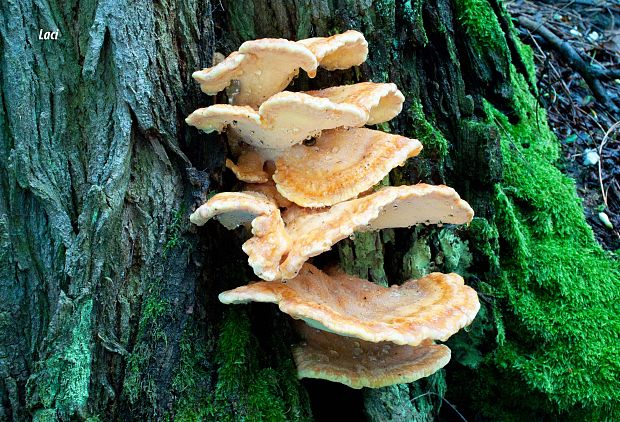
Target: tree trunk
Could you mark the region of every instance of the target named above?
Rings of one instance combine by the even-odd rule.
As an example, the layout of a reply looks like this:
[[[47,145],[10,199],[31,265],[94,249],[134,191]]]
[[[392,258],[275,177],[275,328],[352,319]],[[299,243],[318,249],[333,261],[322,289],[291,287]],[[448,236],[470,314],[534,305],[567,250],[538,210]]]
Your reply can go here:
[[[585,222],[571,183],[554,167],[558,147],[536,102],[532,53],[517,40],[510,20],[497,0],[378,1],[366,0],[110,1],[0,0],[0,135],[1,185],[0,208],[0,354],[0,420],[162,420],[305,420],[319,418],[343,396],[351,399],[350,415],[362,414],[374,421],[431,420],[438,414],[445,392],[463,413],[492,417],[543,417],[569,412],[590,416],[611,411],[618,396],[618,365],[611,350],[619,321],[608,315],[618,299],[618,264],[600,250]],[[248,39],[270,37],[297,39],[334,34],[352,28],[364,33],[371,47],[368,62],[353,70],[319,73],[316,79],[298,76],[291,89],[306,89],[366,80],[395,82],[407,97],[402,115],[380,128],[422,140],[424,155],[392,173],[386,184],[447,183],[473,205],[477,217],[468,228],[415,228],[360,235],[341,243],[327,259],[338,259],[345,270],[381,283],[395,283],[433,271],[460,272],[480,292],[483,308],[471,329],[452,338],[453,362],[443,371],[417,383],[355,393],[348,388],[297,380],[288,347],[294,340],[285,318],[272,306],[225,307],[216,300],[219,292],[245,283],[254,277],[241,250],[243,233],[229,232],[212,222],[199,230],[189,224],[188,214],[212,192],[232,189],[234,180],[223,168],[226,146],[222,136],[205,136],[183,122],[193,109],[213,103],[190,78],[193,70],[210,66],[215,50],[228,54]],[[58,40],[38,40],[39,30],[59,32]]]

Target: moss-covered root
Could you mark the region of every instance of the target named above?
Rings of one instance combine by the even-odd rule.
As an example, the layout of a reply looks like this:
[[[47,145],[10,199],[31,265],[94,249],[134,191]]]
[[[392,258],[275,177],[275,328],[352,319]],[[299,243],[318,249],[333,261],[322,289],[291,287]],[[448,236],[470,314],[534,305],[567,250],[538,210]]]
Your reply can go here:
[[[488,228],[498,236],[497,254],[486,251],[497,270],[488,281],[502,305],[505,336],[498,337],[494,352],[487,355],[479,372],[493,378],[481,378],[477,389],[470,386],[466,394],[481,404],[488,416],[504,419],[520,418],[528,414],[546,414],[569,416],[577,420],[620,419],[620,307],[620,264],[616,257],[606,254],[596,242],[586,221],[572,181],[555,167],[559,154],[558,142],[548,126],[545,114],[532,92],[533,63],[528,48],[520,44],[513,34],[514,29],[502,8],[495,1],[456,0],[458,16],[474,47],[501,51],[512,60],[508,72],[512,93],[501,106],[491,96],[483,99],[479,117],[463,122],[463,128],[470,132],[498,133],[504,178],[494,184],[493,203],[496,215],[487,221]],[[519,388],[488,389],[489,384],[515,386]],[[498,403],[491,408],[487,405],[491,399]]]
[[[558,156],[557,141],[548,128],[545,115],[538,108],[524,78],[513,69],[516,109],[520,111],[520,123],[510,124],[507,118],[491,106],[487,105],[488,122],[502,129],[501,145],[505,163],[505,181],[496,186],[497,227],[506,247],[500,253],[502,272],[499,287],[506,296],[511,316],[511,332],[506,345],[498,350],[494,358],[496,364],[518,374],[530,388],[543,393],[554,403],[559,411],[581,412],[588,415],[616,413],[620,417],[620,352],[620,314],[618,305],[620,298],[620,266],[618,260],[605,254],[596,242],[586,221],[572,181],[561,173],[553,164]]]

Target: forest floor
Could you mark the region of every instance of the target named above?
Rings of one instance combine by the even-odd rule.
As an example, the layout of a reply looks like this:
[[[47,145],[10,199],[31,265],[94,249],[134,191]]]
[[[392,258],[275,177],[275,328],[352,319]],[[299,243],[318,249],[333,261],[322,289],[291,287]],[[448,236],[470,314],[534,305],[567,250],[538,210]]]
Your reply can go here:
[[[514,19],[522,40],[533,48],[536,68],[540,104],[547,110],[550,125],[560,141],[563,170],[575,180],[578,193],[583,201],[586,217],[593,230],[597,239],[606,250],[620,251],[620,4],[616,1],[594,0],[570,0],[540,1],[515,0],[507,2],[507,7]]]

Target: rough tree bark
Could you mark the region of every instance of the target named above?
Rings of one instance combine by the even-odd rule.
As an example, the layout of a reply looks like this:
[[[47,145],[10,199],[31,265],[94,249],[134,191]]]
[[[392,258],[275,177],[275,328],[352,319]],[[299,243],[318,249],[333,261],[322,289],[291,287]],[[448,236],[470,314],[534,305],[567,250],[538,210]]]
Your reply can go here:
[[[288,347],[293,340],[285,319],[269,306],[230,309],[217,304],[217,292],[245,283],[252,276],[240,247],[243,234],[227,232],[214,223],[198,230],[189,225],[188,214],[210,192],[233,188],[234,180],[223,168],[226,147],[222,137],[201,135],[182,121],[193,109],[212,103],[191,80],[191,71],[209,66],[215,50],[228,54],[246,40],[263,37],[302,38],[327,35],[353,28],[364,32],[371,48],[368,62],[354,70],[321,73],[313,81],[302,75],[294,83],[294,88],[320,87],[365,80],[396,82],[407,98],[402,116],[380,128],[421,139],[425,146],[424,156],[393,173],[385,183],[400,184],[421,181],[452,184],[474,207],[479,218],[468,230],[420,228],[360,236],[343,242],[327,259],[338,259],[346,270],[380,283],[394,283],[432,270],[459,271],[486,297],[481,324],[454,344],[457,375],[449,378],[449,389],[466,390],[467,364],[474,368],[506,333],[497,301],[517,315],[511,291],[501,294],[491,286],[505,257],[518,252],[526,239],[498,235],[497,229],[513,224],[515,233],[525,236],[518,220],[535,201],[503,185],[506,157],[500,146],[510,127],[539,112],[514,91],[535,91],[531,63],[497,0],[378,1],[366,0],[212,0],[114,1],[0,0],[0,190],[0,420],[150,420],[167,418],[177,420],[305,420],[322,415],[316,399],[328,400],[325,384],[297,382]],[[364,390],[351,414],[365,413],[370,420],[431,420],[437,413],[447,386],[443,371],[423,382],[376,390]],[[479,384],[492,387],[503,381],[494,363]],[[554,392],[534,389],[531,408],[547,402]],[[38,40],[39,30],[59,30],[59,40]],[[545,224],[555,226],[559,217],[552,212]],[[495,224],[497,206],[502,208],[502,220]],[[525,329],[517,324],[515,338]]]

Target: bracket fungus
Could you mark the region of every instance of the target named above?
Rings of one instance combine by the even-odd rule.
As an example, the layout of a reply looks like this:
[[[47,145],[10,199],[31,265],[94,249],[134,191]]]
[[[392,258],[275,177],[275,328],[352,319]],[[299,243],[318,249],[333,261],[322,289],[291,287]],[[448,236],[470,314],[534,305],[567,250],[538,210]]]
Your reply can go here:
[[[250,223],[257,217],[261,215],[279,214],[280,212],[277,205],[264,195],[256,192],[225,192],[216,195],[195,211],[190,217],[191,222],[199,226],[203,225],[209,220],[214,217],[223,225],[228,229],[233,229],[243,224]]]
[[[244,42],[237,52],[233,52],[225,59],[216,65],[193,73],[192,77],[199,83],[203,92],[207,94],[213,95],[229,86],[233,80],[238,81],[238,91],[234,98],[234,103],[240,105],[257,106],[272,95],[283,90],[298,73],[300,68],[304,69],[309,75],[314,76],[318,65],[316,57],[309,49],[298,43],[283,39],[262,39]]]
[[[194,72],[192,76],[199,83],[203,92],[212,95],[227,88],[234,80],[238,82],[238,91],[234,97],[234,104],[256,107],[272,95],[283,90],[299,72],[300,68],[305,70],[311,78],[315,76],[318,65],[329,70],[344,69],[361,64],[366,59],[368,52],[368,45],[362,34],[356,31],[348,31],[344,33],[326,38],[319,37],[295,42],[284,39],[263,39],[248,41],[242,44],[238,51],[232,53],[215,66]]]
[[[404,97],[395,84],[366,82],[305,92],[281,92],[302,68],[313,78],[318,66],[331,70],[360,65],[367,57],[368,45],[360,32],[350,31],[329,37],[292,41],[273,39],[249,41],[215,66],[193,73],[205,93],[215,94],[235,82],[236,93],[230,104],[218,104],[196,110],[185,121],[207,132],[227,132],[229,143],[239,154],[236,163],[227,158],[226,164],[245,185],[243,192],[220,192],[201,205],[190,217],[193,224],[202,225],[213,217],[230,230],[243,224],[253,234],[242,246],[256,275],[264,280],[219,294],[222,303],[271,302],[298,321],[304,342],[293,348],[299,377],[321,378],[342,383],[354,388],[378,387],[407,382],[430,375],[450,361],[450,349],[433,341],[443,341],[472,321],[480,307],[476,293],[456,274],[435,273],[388,288],[340,272],[324,273],[306,261],[332,248],[335,243],[361,231],[408,227],[418,224],[467,224],[473,219],[473,210],[451,187],[422,184],[374,188],[394,168],[420,153],[422,146],[417,140],[361,127],[386,122],[402,111]]]
[[[295,326],[303,341],[293,348],[293,355],[298,371],[298,378],[317,378],[341,383],[356,389],[364,387],[378,388],[396,384],[408,383],[433,374],[449,362],[452,353],[447,346],[435,344],[428,340],[417,346],[403,345],[395,345],[388,342],[374,343],[329,333],[308,326],[302,323]]]
[[[266,183],[270,181],[270,176],[264,169],[265,161],[258,151],[246,149],[241,152],[241,153],[236,164],[230,159],[226,158],[225,166],[231,170],[239,180],[248,183]]]
[[[320,134],[322,130],[346,126],[361,126],[367,121],[368,113],[364,108],[345,103],[336,103],[324,98],[316,97],[303,93],[286,91],[274,95],[260,105],[258,112],[247,106],[237,106],[218,104],[196,110],[186,119],[187,123],[208,133],[215,131],[221,132],[225,130],[234,134],[236,138],[262,150],[264,155],[273,157],[293,146]]]
[[[301,319],[310,326],[344,336],[353,337],[372,342],[388,341],[396,344],[416,346],[428,339],[445,341],[456,332],[472,322],[480,307],[476,292],[464,283],[463,278],[456,274],[433,273],[416,280],[410,280],[398,286],[384,287],[368,281],[342,273],[326,274],[310,264],[305,264],[299,274],[285,283],[275,281],[254,283],[221,293],[218,299],[225,304],[239,304],[254,301],[278,304],[280,310],[296,319]]]
[[[368,53],[368,44],[364,37],[359,31],[349,30],[343,33],[334,35],[329,37],[316,37],[297,41],[297,43],[307,47],[315,56],[320,66],[327,70],[336,70],[345,69],[362,64],[366,60]]]
[[[317,97],[326,98],[335,103],[344,103],[356,105],[367,110],[368,114],[366,124],[373,125],[388,121],[397,116],[402,110],[402,106],[405,98],[395,84],[391,83],[384,83],[362,82],[363,83],[326,88],[321,90],[307,91],[304,93]]]
[[[473,217],[473,211],[451,187],[421,184],[408,186],[386,187],[366,196],[339,203],[327,208],[316,209],[296,207],[289,208],[281,215],[275,202],[262,195],[245,192],[229,192],[215,195],[192,214],[191,221],[201,226],[210,218],[218,216],[219,221],[232,219],[225,214],[234,213],[233,221],[237,221],[239,213],[247,217],[247,209],[263,211],[252,223],[252,237],[242,246],[256,275],[265,280],[291,279],[296,276],[301,267],[309,258],[329,250],[334,244],[358,231],[365,231],[389,228],[409,227],[418,224],[462,224],[470,222]],[[278,243],[286,241],[288,248],[278,247],[272,243],[277,239]],[[235,209],[234,195],[238,195],[239,209]],[[248,202],[254,200],[258,203],[255,207],[249,206]]]
[[[265,183],[246,183],[244,190],[246,190],[260,193],[264,195],[274,202],[280,208],[290,208],[295,205],[279,193],[276,187],[274,182],[271,180]]]
[[[195,110],[186,120],[187,123],[208,133],[214,131],[231,133],[238,139],[260,149],[265,157],[273,157],[282,151],[320,134],[323,130],[344,127],[358,127],[368,124],[376,124],[390,120],[401,111],[404,98],[394,84],[359,83],[357,84],[317,91],[299,92],[286,91],[275,94],[263,102],[256,110],[251,107],[219,104]]]
[[[313,146],[297,145],[276,160],[273,179],[279,192],[286,198],[295,203],[304,207],[318,207],[329,206],[355,197],[379,183],[393,168],[403,165],[408,158],[418,155],[422,148],[419,141],[401,136],[363,128],[344,129],[340,128],[323,132]]]

